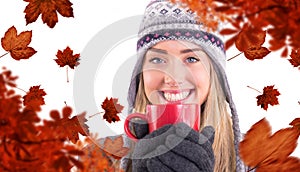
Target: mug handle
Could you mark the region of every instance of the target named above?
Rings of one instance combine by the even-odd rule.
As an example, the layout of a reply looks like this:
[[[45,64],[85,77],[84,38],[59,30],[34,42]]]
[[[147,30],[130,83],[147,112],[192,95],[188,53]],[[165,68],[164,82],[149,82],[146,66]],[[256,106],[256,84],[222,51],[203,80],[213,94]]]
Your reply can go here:
[[[134,134],[132,134],[129,126],[129,122],[134,118],[140,118],[146,121],[148,121],[148,120],[145,114],[138,113],[135,113],[128,115],[125,120],[124,125],[124,130],[128,137],[135,141],[139,140],[138,139]]]

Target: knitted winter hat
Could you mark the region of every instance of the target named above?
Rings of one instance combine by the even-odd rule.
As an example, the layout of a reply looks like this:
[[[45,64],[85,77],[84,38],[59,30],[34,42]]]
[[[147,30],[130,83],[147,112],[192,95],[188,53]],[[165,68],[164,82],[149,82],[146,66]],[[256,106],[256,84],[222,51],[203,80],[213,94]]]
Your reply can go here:
[[[197,14],[187,8],[184,8],[178,4],[174,4],[167,0],[153,0],[146,8],[144,17],[141,23],[138,38],[137,47],[138,59],[133,72],[128,94],[129,112],[133,109],[135,102],[136,95],[139,83],[139,75],[141,74],[143,58],[146,52],[149,48],[162,41],[169,40],[185,40],[199,45],[209,56],[219,79],[226,97],[227,102],[229,103],[232,115],[232,116],[236,155],[236,160],[237,166],[236,171],[243,171],[243,164],[239,158],[238,147],[241,133],[240,133],[238,117],[234,103],[232,99],[231,93],[225,72],[225,66],[226,58],[223,41],[215,34],[206,32],[203,25],[197,21]]]

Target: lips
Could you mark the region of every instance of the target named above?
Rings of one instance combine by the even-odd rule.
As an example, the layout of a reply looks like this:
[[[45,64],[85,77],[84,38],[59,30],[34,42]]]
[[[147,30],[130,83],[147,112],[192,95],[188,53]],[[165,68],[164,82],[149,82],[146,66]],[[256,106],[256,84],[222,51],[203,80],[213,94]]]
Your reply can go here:
[[[187,90],[167,90],[161,91],[161,94],[166,101],[171,102],[177,102],[182,101],[188,98],[192,91],[193,90],[189,89]]]

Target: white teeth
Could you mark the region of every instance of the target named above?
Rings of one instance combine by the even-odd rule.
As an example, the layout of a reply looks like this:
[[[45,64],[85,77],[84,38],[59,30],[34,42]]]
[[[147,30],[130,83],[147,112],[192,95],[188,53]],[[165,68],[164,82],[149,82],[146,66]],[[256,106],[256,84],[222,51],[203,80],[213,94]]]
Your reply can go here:
[[[163,92],[165,93],[163,94],[166,100],[169,101],[177,101],[185,99],[189,94],[189,91],[183,91],[185,92],[176,93],[176,94]]]

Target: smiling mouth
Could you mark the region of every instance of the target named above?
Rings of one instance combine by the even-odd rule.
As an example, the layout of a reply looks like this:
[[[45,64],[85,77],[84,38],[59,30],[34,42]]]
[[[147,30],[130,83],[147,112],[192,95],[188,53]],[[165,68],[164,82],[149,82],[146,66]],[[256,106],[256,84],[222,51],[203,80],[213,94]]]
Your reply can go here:
[[[188,98],[192,91],[191,89],[187,90],[170,90],[160,91],[161,94],[164,99],[169,102],[177,102],[182,101]]]

